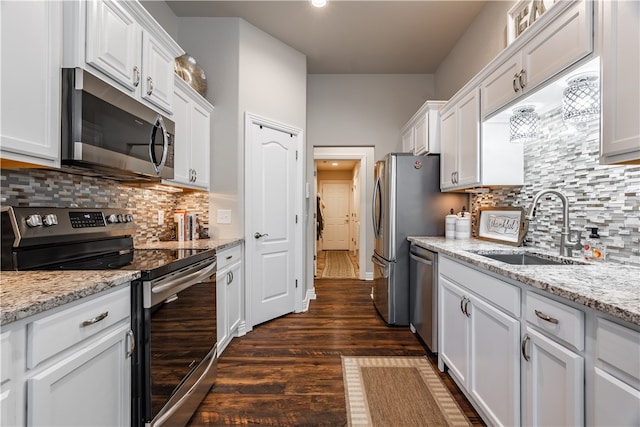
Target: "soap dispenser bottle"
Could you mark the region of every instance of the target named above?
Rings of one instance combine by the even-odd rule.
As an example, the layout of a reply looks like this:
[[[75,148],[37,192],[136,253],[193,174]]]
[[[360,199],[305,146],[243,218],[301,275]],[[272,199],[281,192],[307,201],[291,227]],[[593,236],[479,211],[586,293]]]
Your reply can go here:
[[[583,246],[583,252],[585,260],[594,261],[604,261],[606,256],[606,250],[605,246],[601,242],[597,227],[590,227],[591,231]]]

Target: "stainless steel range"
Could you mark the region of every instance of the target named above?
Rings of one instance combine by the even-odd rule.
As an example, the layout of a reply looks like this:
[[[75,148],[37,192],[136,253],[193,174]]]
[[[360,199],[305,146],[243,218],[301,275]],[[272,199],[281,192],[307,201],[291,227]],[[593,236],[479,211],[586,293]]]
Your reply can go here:
[[[6,207],[1,213],[2,249],[1,270],[99,270],[116,269],[141,271],[141,278],[132,282],[132,329],[136,337],[136,348],[132,360],[132,426],[185,425],[215,381],[216,371],[216,285],[215,281],[216,257],[214,249],[134,249],[132,237],[136,230],[135,219],[129,212],[115,209],[50,208],[32,207]]]

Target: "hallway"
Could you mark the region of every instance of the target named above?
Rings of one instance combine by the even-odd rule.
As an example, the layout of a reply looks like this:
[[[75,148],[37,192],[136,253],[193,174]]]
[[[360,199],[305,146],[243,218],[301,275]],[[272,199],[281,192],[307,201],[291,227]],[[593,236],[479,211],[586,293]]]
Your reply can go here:
[[[371,282],[352,280],[323,280],[315,281],[317,300],[312,301],[308,312],[288,315],[258,326],[244,337],[234,339],[219,359],[217,382],[190,421],[190,426],[253,424],[287,426],[342,426],[347,424],[346,409],[340,356],[387,356],[392,355],[413,356],[426,354],[425,349],[407,328],[388,328],[377,314],[369,297]],[[483,425],[480,419],[449,378],[444,376],[445,383],[474,425]],[[435,365],[435,356],[429,359]]]

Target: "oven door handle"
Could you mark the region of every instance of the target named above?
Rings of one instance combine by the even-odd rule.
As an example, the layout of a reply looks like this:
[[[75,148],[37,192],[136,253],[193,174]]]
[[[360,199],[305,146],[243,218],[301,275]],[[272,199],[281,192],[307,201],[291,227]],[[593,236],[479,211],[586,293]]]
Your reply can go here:
[[[203,279],[211,275],[217,266],[217,262],[215,261],[207,267],[186,275],[182,277],[174,279],[165,284],[154,286],[152,284],[151,292],[155,294],[163,293],[178,287],[183,288],[198,283]]]

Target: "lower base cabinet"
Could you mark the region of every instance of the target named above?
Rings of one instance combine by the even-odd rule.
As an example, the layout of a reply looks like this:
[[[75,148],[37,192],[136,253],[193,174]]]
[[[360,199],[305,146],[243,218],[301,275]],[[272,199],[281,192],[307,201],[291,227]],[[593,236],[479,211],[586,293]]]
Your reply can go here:
[[[113,290],[106,291],[9,324],[2,327],[2,381],[0,385],[1,421],[3,426],[124,426],[131,424],[131,356],[134,350],[130,316],[131,307],[129,284]]]
[[[524,400],[523,415],[523,425],[538,426],[573,426],[584,425],[584,358],[576,353],[546,337],[528,326],[523,343],[523,370],[524,374],[523,387]]]
[[[244,317],[243,304],[244,296],[242,244],[234,247],[222,250],[217,253],[218,268],[216,274],[217,298],[217,343],[218,355],[220,355],[231,341],[233,337],[244,335],[244,331],[241,324]]]

